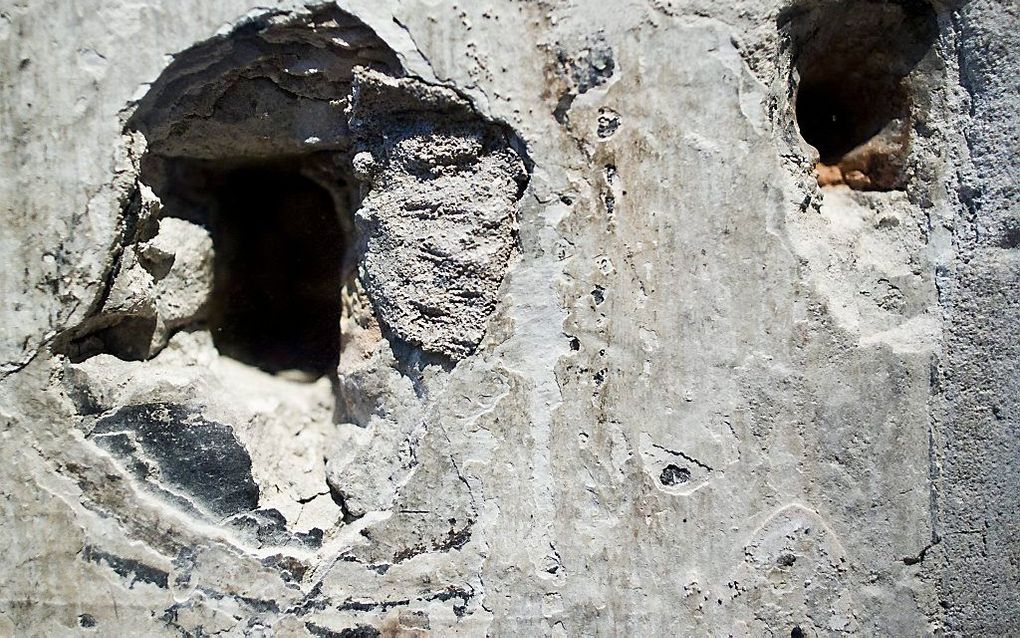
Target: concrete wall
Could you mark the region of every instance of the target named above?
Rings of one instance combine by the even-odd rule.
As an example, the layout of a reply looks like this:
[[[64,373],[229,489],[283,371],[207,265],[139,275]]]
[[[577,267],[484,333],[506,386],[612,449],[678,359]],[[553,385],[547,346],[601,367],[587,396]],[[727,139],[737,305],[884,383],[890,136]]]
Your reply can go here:
[[[1005,635],[1018,631],[1018,265],[1020,226],[1014,170],[1018,150],[1017,9],[1008,2],[976,1],[966,5],[742,1],[515,2],[359,1],[308,11],[296,3],[46,0],[0,6],[1,365],[0,635],[504,636],[523,635]],[[329,374],[269,373],[222,354],[205,305],[217,302],[215,206],[196,194],[209,184],[167,168],[199,144],[173,126],[199,121],[220,165],[235,145],[280,162],[340,197],[355,191],[354,213],[339,220],[346,244],[339,363]],[[801,71],[829,66],[841,79],[879,59],[896,69],[910,111],[830,167],[798,133],[796,95]],[[129,118],[154,100],[159,89],[160,137]],[[880,164],[900,171],[878,191],[865,186]],[[252,78],[269,81],[246,102],[230,91]],[[378,69],[339,72],[354,49]],[[337,134],[318,148],[305,124]],[[877,108],[881,95],[853,103],[852,113]]]

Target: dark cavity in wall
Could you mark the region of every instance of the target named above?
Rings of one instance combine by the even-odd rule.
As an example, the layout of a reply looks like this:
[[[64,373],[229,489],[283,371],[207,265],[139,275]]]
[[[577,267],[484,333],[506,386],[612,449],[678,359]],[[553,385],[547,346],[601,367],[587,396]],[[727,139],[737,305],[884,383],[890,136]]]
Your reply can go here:
[[[351,218],[354,196],[343,175],[343,163],[330,159],[328,172],[318,157],[208,160],[185,158],[147,157],[143,162],[142,179],[152,186],[164,203],[163,217],[179,217],[207,228],[212,238],[213,285],[205,322],[219,353],[271,373],[296,371],[309,380],[335,371],[339,360],[342,290],[352,275],[348,253],[353,243]]]
[[[688,468],[678,466],[674,464],[669,464],[661,471],[659,479],[662,484],[668,486],[672,486],[690,481],[692,474]]]
[[[796,120],[801,136],[819,152],[816,171],[819,185],[845,184],[858,190],[890,190],[902,188],[917,106],[916,96],[924,90],[914,72],[931,48],[937,34],[936,14],[928,4],[919,1],[885,2],[863,1],[802,3],[779,18],[781,28],[787,29],[793,46],[793,64],[799,76],[795,96]]]
[[[214,281],[208,323],[216,346],[223,354],[273,373],[285,370],[298,370],[321,376],[336,368],[339,358],[343,256],[349,243],[340,226],[340,216],[350,212],[339,209],[328,191],[283,163],[260,164],[218,171],[209,177],[214,185],[209,223],[214,245]]]
[[[360,195],[351,174],[352,139],[347,111],[356,66],[401,75],[395,54],[357,18],[328,5],[303,14],[262,16],[178,54],[140,102],[127,127],[144,135],[148,149],[141,161],[140,181],[154,191],[162,203],[161,218],[177,217],[204,227],[212,237],[213,285],[203,323],[221,354],[271,373],[297,371],[307,380],[334,373],[340,357],[342,292],[354,276],[354,214]]]
[[[135,361],[156,356],[177,330],[209,330],[220,353],[270,372],[299,371],[303,380],[335,373],[342,346],[342,307],[351,312],[346,326],[378,322],[385,338],[453,359],[470,354],[482,339],[488,315],[494,310],[516,237],[516,210],[530,171],[519,138],[508,128],[483,118],[458,91],[405,77],[395,53],[358,19],[330,5],[289,14],[271,13],[180,52],[138,103],[125,129],[132,148],[144,137],[137,188],[138,204],[123,210],[124,249],[115,254],[110,284],[86,323],[68,332],[59,351],[78,361],[103,352]],[[148,324],[129,319],[142,312]]]

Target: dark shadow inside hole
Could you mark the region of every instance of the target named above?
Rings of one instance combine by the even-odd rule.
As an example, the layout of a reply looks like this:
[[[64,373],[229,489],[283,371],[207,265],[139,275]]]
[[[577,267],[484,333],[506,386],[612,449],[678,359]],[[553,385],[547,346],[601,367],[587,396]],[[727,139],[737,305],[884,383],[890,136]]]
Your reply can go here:
[[[915,98],[923,83],[914,72],[930,50],[938,34],[937,16],[931,6],[920,0],[853,0],[841,2],[803,2],[782,14],[780,24],[790,32],[794,48],[794,63],[799,73],[795,99],[795,117],[801,136],[819,152],[819,184],[845,183],[855,189],[888,190],[902,187],[913,124],[917,116]]]
[[[823,69],[801,78],[796,101],[796,115],[802,138],[818,150],[822,163],[837,163],[842,156],[872,139],[895,120],[906,121],[910,113],[909,101],[900,79],[880,74],[869,76],[831,69]]]
[[[114,314],[94,318],[83,323],[79,329],[58,337],[53,346],[54,351],[64,355],[73,363],[79,363],[99,354],[108,353],[124,361],[140,361],[147,358],[156,324],[155,317]]]
[[[342,276],[344,252],[347,247],[335,201],[324,188],[295,171],[271,166],[248,166],[225,171],[215,179],[209,224],[214,246],[214,282],[208,323],[216,346],[222,354],[272,373],[294,369],[317,376],[335,371],[339,358]]]

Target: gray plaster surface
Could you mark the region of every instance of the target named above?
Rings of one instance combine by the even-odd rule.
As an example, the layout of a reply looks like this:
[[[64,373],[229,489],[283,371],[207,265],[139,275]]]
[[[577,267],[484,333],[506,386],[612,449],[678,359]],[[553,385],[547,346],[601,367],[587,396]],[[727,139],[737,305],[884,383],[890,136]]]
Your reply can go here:
[[[858,1],[856,13],[827,2],[628,0],[624,2],[365,0],[305,7],[292,1],[10,0],[0,4],[0,450],[0,636],[659,636],[1013,635],[1020,619],[1020,214],[1016,170],[1020,144],[1020,15],[1013,2],[978,0],[960,5]],[[223,340],[227,282],[274,282],[232,270],[224,249],[242,226],[269,270],[323,248],[313,238],[337,232],[336,272],[264,292],[295,300],[292,313],[266,310],[266,326],[299,342],[310,320],[300,292],[336,302],[328,370],[293,369]],[[828,164],[801,134],[797,98],[802,71],[829,68],[841,80],[888,63],[905,105],[827,181]],[[257,165],[266,177],[322,194],[337,218],[311,234],[297,204],[271,232],[234,210],[231,176]],[[850,101],[854,112],[877,109],[886,92]],[[877,165],[896,167],[894,179],[876,179]]]

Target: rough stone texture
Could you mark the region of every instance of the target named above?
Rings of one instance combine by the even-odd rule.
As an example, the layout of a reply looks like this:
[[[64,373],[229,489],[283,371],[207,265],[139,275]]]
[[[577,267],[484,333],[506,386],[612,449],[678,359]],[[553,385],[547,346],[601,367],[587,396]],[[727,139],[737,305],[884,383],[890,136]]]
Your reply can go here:
[[[949,565],[940,576],[939,589],[948,631],[966,635],[983,633],[1005,635],[1018,632],[1020,601],[1020,432],[1020,341],[1018,334],[1020,266],[1020,185],[1008,175],[1020,151],[1020,110],[1016,82],[1001,71],[1020,63],[1020,10],[1015,4],[981,1],[969,4],[953,17],[953,33],[960,46],[960,83],[966,91],[965,148],[961,155],[959,194],[951,224],[955,252],[938,272],[946,335],[933,392],[938,401],[934,421],[938,447],[937,507],[935,511],[940,544],[932,551]]]
[[[993,0],[931,5],[938,36],[916,52],[893,45],[882,54],[909,97],[909,125],[894,117],[896,178],[873,190],[816,171],[821,156],[799,135],[797,99],[803,73],[820,68],[830,32],[891,41],[899,9],[882,2],[637,0],[615,3],[377,0],[302,8],[298,2],[45,0],[0,7],[0,203],[3,207],[0,399],[0,635],[472,636],[555,635],[1009,635],[1020,631],[1020,504],[1018,284],[1020,219],[1015,171],[1020,113],[1013,70],[1020,64],[1020,17],[1014,4]],[[328,194],[342,239],[335,273],[339,351],[329,371],[277,369],[225,355],[215,319],[227,178],[250,164],[306,179]],[[881,135],[847,154],[885,153]]]
[[[161,155],[209,159],[298,154],[309,150],[334,150],[349,147],[350,135],[344,113],[356,68],[398,69],[399,64],[394,53],[360,20],[334,6],[322,5],[313,10],[294,14],[271,12],[253,15],[233,28],[176,55],[173,61],[141,99],[129,125],[144,132],[151,152]]]
[[[400,338],[447,357],[459,358],[473,351],[484,335],[485,323],[495,306],[516,236],[515,204],[527,182],[524,163],[498,125],[478,122],[470,106],[450,90],[366,72],[355,81],[351,123],[358,141],[353,162],[355,175],[368,186],[355,218],[364,243],[361,280],[369,290],[381,320]]]

